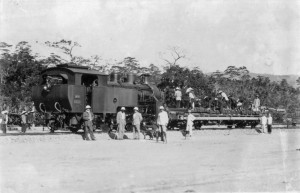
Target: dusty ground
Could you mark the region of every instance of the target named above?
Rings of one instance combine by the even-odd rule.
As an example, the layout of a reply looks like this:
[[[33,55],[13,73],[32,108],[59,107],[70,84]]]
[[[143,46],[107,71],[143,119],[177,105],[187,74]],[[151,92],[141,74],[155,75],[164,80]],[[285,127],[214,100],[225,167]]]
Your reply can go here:
[[[192,139],[184,140],[180,132],[168,132],[168,145],[149,140],[143,140],[139,141],[131,140],[118,141],[109,139],[107,134],[96,133],[97,141],[83,141],[80,135],[72,134],[50,135],[43,135],[44,131],[37,135],[16,135],[17,131],[13,131],[7,136],[0,135],[0,192],[6,193],[17,192],[27,193],[66,192],[146,192],[249,192],[269,192],[273,191],[282,192],[289,191],[300,192],[300,151],[296,150],[300,148],[300,128],[296,129],[275,129],[271,135],[265,134],[259,134],[254,130],[214,130],[196,131]],[[127,134],[130,138],[132,134]]]

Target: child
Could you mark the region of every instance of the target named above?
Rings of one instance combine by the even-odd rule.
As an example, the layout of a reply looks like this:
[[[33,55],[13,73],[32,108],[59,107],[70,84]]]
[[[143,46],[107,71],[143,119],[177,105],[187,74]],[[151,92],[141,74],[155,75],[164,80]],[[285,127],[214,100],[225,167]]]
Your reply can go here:
[[[267,122],[267,129],[269,134],[271,134],[272,130],[272,118],[271,113],[268,113]]]
[[[266,118],[265,113],[263,113],[261,119],[261,125],[262,133],[267,133],[267,131],[265,130],[267,130],[266,126],[267,128],[267,116]]]
[[[186,131],[188,131],[191,138],[192,134],[192,133],[193,125],[194,125],[193,122],[195,119],[195,117],[192,113],[191,115],[191,110],[188,110],[187,123],[186,127]]]

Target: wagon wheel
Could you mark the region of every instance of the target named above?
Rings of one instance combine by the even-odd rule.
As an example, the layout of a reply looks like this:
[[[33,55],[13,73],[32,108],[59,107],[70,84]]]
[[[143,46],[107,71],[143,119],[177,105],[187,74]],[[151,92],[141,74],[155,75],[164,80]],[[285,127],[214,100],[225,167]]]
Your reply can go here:
[[[130,132],[134,130],[133,129],[135,126],[130,123],[128,123],[127,125],[126,123],[125,130]]]
[[[69,127],[70,131],[73,133],[77,133],[79,129],[79,128],[75,126],[76,127]]]
[[[50,125],[48,126],[50,131],[50,133],[54,133],[55,130],[57,130],[57,128],[54,121],[48,124]]]

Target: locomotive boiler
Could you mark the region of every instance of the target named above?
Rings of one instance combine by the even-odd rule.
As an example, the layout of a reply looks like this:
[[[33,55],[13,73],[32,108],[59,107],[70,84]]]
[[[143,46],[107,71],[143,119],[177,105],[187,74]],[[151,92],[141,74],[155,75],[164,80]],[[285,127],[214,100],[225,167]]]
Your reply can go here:
[[[40,84],[32,89],[32,96],[36,109],[40,112],[46,115],[51,116],[49,125],[52,132],[60,127],[67,128],[74,132],[78,131],[81,127],[82,121],[82,115],[86,105],[90,105],[96,117],[95,122],[96,127],[103,125],[109,125],[114,121],[116,113],[121,107],[125,107],[128,115],[133,114],[133,107],[138,107],[145,118],[153,118],[158,112],[158,108],[163,102],[159,89],[148,81],[149,75],[145,73],[139,77],[132,73],[126,74],[111,73],[110,75],[93,70],[88,69],[88,67],[66,64],[62,65],[57,65],[57,67],[49,68],[41,72],[40,79]]]

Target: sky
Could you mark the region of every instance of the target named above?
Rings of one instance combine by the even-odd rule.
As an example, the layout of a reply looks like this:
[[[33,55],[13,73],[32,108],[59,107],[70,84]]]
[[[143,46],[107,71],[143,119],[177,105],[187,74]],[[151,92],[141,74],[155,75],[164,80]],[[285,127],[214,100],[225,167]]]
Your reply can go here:
[[[0,0],[0,42],[15,44],[21,41],[29,41],[36,52],[48,55],[49,49],[42,43],[46,41],[58,41],[65,39],[78,42],[82,47],[74,49],[74,54],[86,57],[96,54],[107,60],[115,59],[119,61],[128,56],[135,57],[141,64],[146,66],[152,63],[159,66],[165,65],[163,58],[171,60],[169,48],[176,47],[187,57],[178,61],[181,66],[197,67],[204,72],[224,71],[228,66],[233,65],[239,67],[245,65],[250,72],[274,74],[278,75],[291,74],[300,75],[300,0],[294,0],[169,0],[69,0]]]

